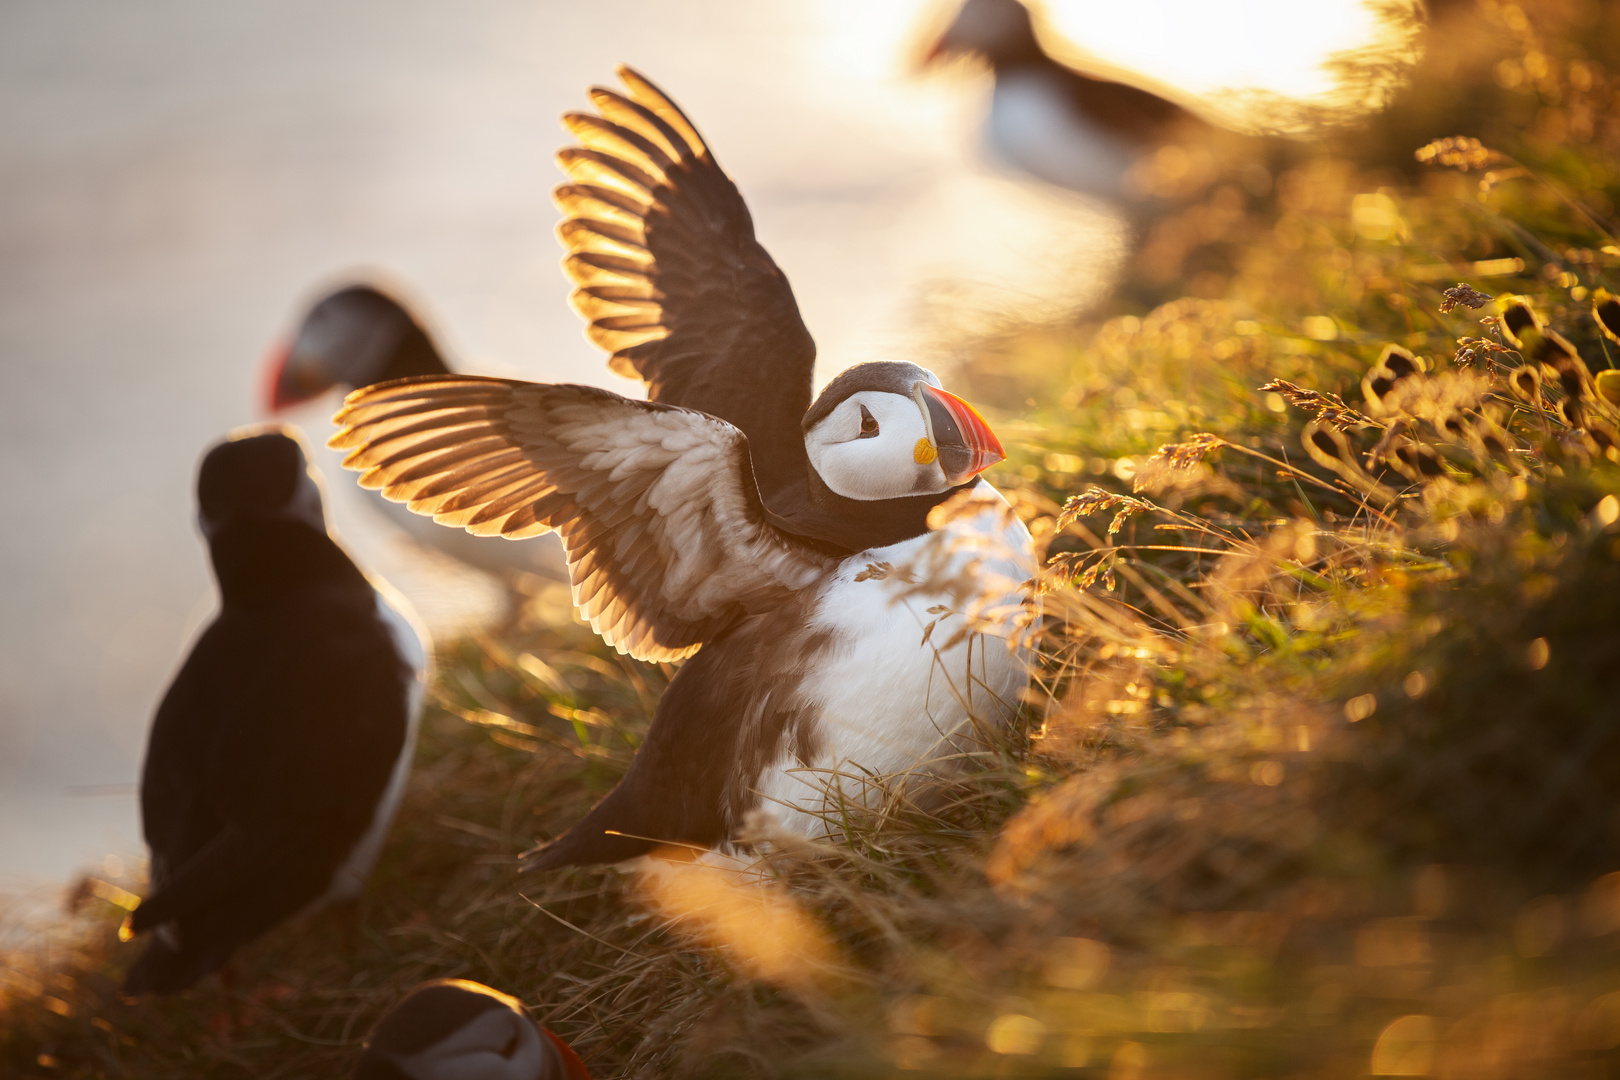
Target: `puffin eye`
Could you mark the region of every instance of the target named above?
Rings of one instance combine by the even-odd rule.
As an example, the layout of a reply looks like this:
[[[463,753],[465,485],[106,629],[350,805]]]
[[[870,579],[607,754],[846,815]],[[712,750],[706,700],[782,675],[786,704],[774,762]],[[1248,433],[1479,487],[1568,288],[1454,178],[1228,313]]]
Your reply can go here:
[[[501,1057],[508,1059],[512,1058],[519,1048],[521,1040],[520,1035],[517,1031],[514,1031],[509,1039],[499,1053]]]
[[[861,421],[859,438],[873,438],[879,434],[879,425],[865,405],[859,405],[861,416]]]

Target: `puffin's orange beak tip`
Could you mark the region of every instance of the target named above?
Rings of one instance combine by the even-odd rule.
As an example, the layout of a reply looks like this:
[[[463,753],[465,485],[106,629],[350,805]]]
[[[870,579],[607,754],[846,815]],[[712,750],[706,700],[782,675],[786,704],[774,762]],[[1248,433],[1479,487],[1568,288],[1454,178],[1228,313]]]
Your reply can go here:
[[[1006,458],[1004,448],[983,418],[973,406],[960,397],[928,384],[923,384],[920,388],[946,411],[958,430],[967,455],[966,467],[954,475],[948,476],[952,483],[962,483]]]
[[[292,352],[292,340],[279,338],[269,349],[261,366],[264,380],[261,390],[261,406],[267,414],[273,415],[295,402],[284,390],[285,370]]]

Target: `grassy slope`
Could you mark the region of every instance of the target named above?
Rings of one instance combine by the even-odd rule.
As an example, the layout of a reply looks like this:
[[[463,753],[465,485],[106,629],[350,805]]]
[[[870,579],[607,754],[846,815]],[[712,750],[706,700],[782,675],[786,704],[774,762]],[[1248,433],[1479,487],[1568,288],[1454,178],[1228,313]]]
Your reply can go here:
[[[644,881],[613,870],[524,878],[512,856],[568,826],[621,772],[667,673],[612,657],[545,592],[503,633],[449,656],[407,801],[352,939],[330,918],[287,928],[242,955],[243,1026],[226,1038],[209,988],[161,1003],[119,1004],[112,992],[129,951],[114,940],[121,908],[93,894],[48,948],[13,957],[0,992],[0,1072],[46,1076],[340,1076],[371,1020],[420,977],[466,975],[518,993],[584,1053],[599,1075],[1042,1075],[1081,1068],[1121,1076],[1601,1073],[1620,1044],[1620,864],[1613,792],[1619,788],[1620,508],[1620,415],[1591,378],[1620,356],[1590,314],[1600,287],[1617,288],[1620,248],[1589,217],[1612,216],[1620,178],[1614,15],[1572,0],[1454,14],[1401,104],[1335,152],[1278,166],[1271,194],[1212,175],[1154,230],[1114,319],[1086,326],[1031,327],[974,345],[961,374],[975,400],[999,401],[1010,460],[996,475],[1055,560],[1045,578],[1044,664],[1022,729],[987,742],[962,776],[917,799],[895,796],[878,816],[849,815],[837,844],[768,843],[770,886],[739,891],[700,873]],[[1427,138],[1476,133],[1533,171],[1418,169],[1408,155]],[[1493,294],[1517,294],[1583,358],[1577,367],[1542,328],[1504,336],[1501,303],[1442,312],[1441,290],[1462,278]],[[1425,372],[1369,399],[1362,379],[1393,344],[1421,358]],[[1343,398],[1346,424],[1309,427],[1309,396],[1256,389],[1276,379]]]

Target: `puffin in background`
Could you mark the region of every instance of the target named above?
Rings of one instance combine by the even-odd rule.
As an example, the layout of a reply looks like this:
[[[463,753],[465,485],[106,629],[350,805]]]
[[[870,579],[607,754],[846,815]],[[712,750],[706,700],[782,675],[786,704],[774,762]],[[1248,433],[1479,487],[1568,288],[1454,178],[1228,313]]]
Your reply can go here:
[[[125,978],[129,995],[176,993],[225,965],[235,949],[306,908],[357,899],[382,845],[405,785],[427,673],[425,640],[397,599],[370,582],[326,532],[319,489],[297,440],[278,428],[237,433],[204,456],[197,480],[198,520],[209,549],[220,596],[220,612],[202,633],[161,701],[149,736],[140,792],[143,829],[150,851],[151,890],[129,917],[121,937],[151,931],[151,941]]]
[[[265,361],[263,406],[268,414],[276,414],[319,397],[334,387],[347,391],[375,383],[415,375],[442,375],[452,373],[433,337],[406,302],[377,284],[357,283],[331,291],[311,306],[289,343],[275,347]],[[533,573],[555,580],[565,580],[566,572],[561,547],[551,538],[515,543],[440,527],[370,492],[366,500],[414,540],[471,566],[499,575],[512,570]]]
[[[993,154],[1020,170],[1047,183],[1114,202],[1130,202],[1138,198],[1125,179],[1136,162],[1167,144],[1208,139],[1216,127],[1185,107],[1145,88],[1072,69],[1049,56],[1038,39],[1030,11],[1020,0],[965,0],[953,21],[924,55],[926,65],[951,55],[981,57],[993,70],[994,86],[985,135]]]
[[[477,982],[457,979],[436,979],[418,985],[380,1019],[368,1036],[353,1080],[590,1080],[588,1071],[573,1050],[555,1034],[535,1022],[517,999]]]
[[[367,485],[439,521],[489,535],[561,534],[577,608],[611,646],[649,662],[687,659],[662,696],[647,735],[621,782],[575,827],[531,857],[534,868],[628,860],[669,844],[727,848],[752,811],[764,811],[789,832],[818,835],[837,827],[837,800],[871,802],[874,777],[929,773],[980,725],[990,729],[1010,717],[1028,678],[1021,587],[1033,572],[1030,534],[980,473],[1005,455],[981,416],[922,367],[895,361],[850,367],[811,401],[814,348],[785,277],[755,238],[748,208],[683,111],[641,75],[620,67],[628,93],[593,88],[596,110],[563,118],[582,143],[558,154],[571,181],[557,190],[575,304],[616,371],[644,379],[650,400],[638,402],[598,388],[467,377],[416,377],[352,392],[332,441]]]

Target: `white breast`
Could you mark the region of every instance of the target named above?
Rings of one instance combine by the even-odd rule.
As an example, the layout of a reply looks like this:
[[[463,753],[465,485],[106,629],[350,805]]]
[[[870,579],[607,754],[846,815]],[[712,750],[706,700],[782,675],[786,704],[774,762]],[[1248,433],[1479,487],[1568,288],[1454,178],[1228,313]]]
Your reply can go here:
[[[993,153],[1015,167],[1049,183],[1115,201],[1122,197],[1122,180],[1134,157],[1130,149],[1075,109],[1054,77],[1038,70],[1005,72],[997,76],[987,128],[988,139]]]
[[[408,690],[406,737],[370,826],[345,861],[334,874],[327,892],[318,903],[342,902],[357,899],[380,852],[404,791],[414,753],[422,701],[430,674],[430,661],[426,645],[427,635],[416,622],[403,598],[383,581],[373,581],[379,613],[389,630],[396,649],[415,675]]]
[[[1023,639],[1023,585],[1033,574],[1032,538],[997,491],[983,483],[973,490],[983,509],[930,534],[847,559],[824,590],[812,617],[814,628],[833,632],[834,643],[798,692],[814,711],[818,750],[813,761],[799,762],[788,752],[758,779],[763,808],[788,830],[809,835],[824,833],[821,816],[828,791],[837,790],[843,798],[870,805],[879,795],[870,778],[933,771],[937,760],[953,752],[953,738],[981,724],[993,727],[1009,719],[1027,682],[1030,654]],[[918,587],[951,577],[970,586],[965,600],[948,588]],[[869,568],[887,563],[894,570],[873,575]]]

